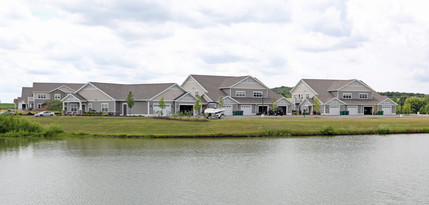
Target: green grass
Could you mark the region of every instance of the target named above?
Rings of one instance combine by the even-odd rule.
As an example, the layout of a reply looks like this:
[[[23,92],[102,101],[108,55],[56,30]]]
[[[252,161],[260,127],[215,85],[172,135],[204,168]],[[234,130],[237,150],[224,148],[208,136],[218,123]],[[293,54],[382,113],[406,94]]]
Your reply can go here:
[[[14,109],[14,104],[12,103],[0,103],[0,110],[3,110]]]
[[[29,116],[22,117],[39,123],[43,126],[59,125],[67,134],[82,135],[127,137],[178,137],[182,136],[191,137],[220,136],[294,136],[317,135],[361,134],[379,134],[402,133],[416,133],[429,132],[429,118],[420,117],[392,118],[381,118],[374,117],[362,119],[312,118],[304,118],[300,117],[292,118],[259,118],[210,120],[207,122],[183,121],[176,121],[138,117],[63,117],[59,116],[53,117],[37,118]]]

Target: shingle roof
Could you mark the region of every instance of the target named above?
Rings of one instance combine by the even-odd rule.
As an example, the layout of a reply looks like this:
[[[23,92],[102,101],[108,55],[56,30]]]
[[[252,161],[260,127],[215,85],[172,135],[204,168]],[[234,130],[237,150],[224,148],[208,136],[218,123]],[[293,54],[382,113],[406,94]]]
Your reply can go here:
[[[336,97],[331,93],[327,91],[332,90],[338,89],[349,83],[350,83],[354,80],[335,80],[315,79],[302,79],[305,83],[311,87],[318,95],[319,100],[324,103]]]
[[[353,79],[349,80],[337,80],[315,79],[302,79],[305,83],[309,85],[315,92],[317,92],[319,100],[323,103],[325,103],[331,100],[336,97],[329,91],[332,91],[337,90],[354,81]],[[342,99],[340,100],[350,105],[375,104],[377,104],[386,99],[388,97],[382,96],[378,93],[374,91],[373,92],[373,99],[361,100],[352,100]],[[362,83],[366,85],[366,84],[361,81],[358,82]]]
[[[52,83],[38,82],[34,82],[33,85],[33,91],[44,91],[48,92],[55,89],[60,87],[64,85],[75,91],[82,87],[82,86],[86,84],[78,83]]]
[[[23,101],[27,101],[28,99],[29,96],[30,98],[33,94],[32,91],[33,93],[33,88],[31,87],[22,87],[21,98],[25,100]]]
[[[208,91],[207,95],[211,100],[216,101],[218,100],[220,96],[227,96],[227,94],[221,90],[219,89],[222,88],[229,87],[248,77],[249,76],[221,76],[201,75],[190,75]]]
[[[191,75],[196,81],[208,91],[207,95],[211,100],[216,101],[218,100],[220,96],[228,96],[230,95],[219,88],[227,88],[251,76],[222,76],[200,75]],[[241,103],[248,103],[253,104],[262,103],[262,99],[258,98],[234,98],[233,96],[229,96]],[[268,98],[271,99],[276,95],[277,100],[283,97],[283,96],[275,93],[268,88]],[[263,102],[268,104],[273,102]]]
[[[117,84],[109,83],[89,82],[116,100],[122,99],[121,100],[128,98],[127,97],[129,92],[131,91],[134,95],[134,99],[149,99],[155,96],[161,92],[174,85],[176,83],[170,83],[148,84]]]

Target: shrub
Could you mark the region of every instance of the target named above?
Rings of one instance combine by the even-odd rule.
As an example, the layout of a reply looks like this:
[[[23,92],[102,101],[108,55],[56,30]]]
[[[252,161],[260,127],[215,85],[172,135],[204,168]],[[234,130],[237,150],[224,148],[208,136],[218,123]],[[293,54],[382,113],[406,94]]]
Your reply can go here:
[[[333,127],[329,126],[327,127],[321,128],[320,133],[323,135],[334,135],[335,133],[335,131]]]
[[[28,120],[17,117],[19,116],[5,115],[0,115],[0,133],[15,132],[25,132],[40,133],[43,129],[43,128],[40,124],[28,121]]]
[[[46,137],[55,136],[61,133],[64,133],[64,130],[59,126],[57,125],[53,125],[47,128],[43,131],[43,136],[48,136]]]

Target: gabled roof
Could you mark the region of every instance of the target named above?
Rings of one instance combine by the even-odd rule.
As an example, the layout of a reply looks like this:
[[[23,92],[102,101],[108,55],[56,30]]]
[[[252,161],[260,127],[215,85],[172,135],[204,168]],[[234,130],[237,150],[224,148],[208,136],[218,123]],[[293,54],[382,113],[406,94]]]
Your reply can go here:
[[[33,95],[32,91],[33,93],[33,88],[31,87],[22,87],[21,98],[25,101],[27,101],[28,97],[31,97]]]
[[[207,96],[211,99],[215,101],[217,101],[218,100],[220,96],[227,96],[230,95],[226,93],[219,88],[224,88],[229,87],[248,77],[249,76],[223,76],[201,75],[189,75],[191,76],[205,89],[208,91]]]
[[[355,80],[336,80],[316,79],[302,79],[305,83],[319,95],[318,97],[321,102],[325,103],[336,97],[331,93],[328,91],[332,90],[337,90],[342,87],[350,83]]]
[[[116,100],[125,100],[127,97],[130,91],[134,94],[134,99],[138,99],[142,100],[143,99],[147,100],[152,98],[175,84],[176,83],[170,83],[148,84],[117,84],[109,83],[89,82],[104,92],[108,95]]]
[[[85,84],[79,83],[54,83],[38,82],[34,82],[33,85],[33,91],[48,92],[49,92],[57,88],[59,88],[65,86],[73,90],[77,90]]]
[[[85,102],[88,100],[84,98],[84,97],[77,93],[71,93],[69,94],[62,99],[60,100],[63,101],[71,96],[75,97],[77,99],[79,99],[77,100],[81,102]]]

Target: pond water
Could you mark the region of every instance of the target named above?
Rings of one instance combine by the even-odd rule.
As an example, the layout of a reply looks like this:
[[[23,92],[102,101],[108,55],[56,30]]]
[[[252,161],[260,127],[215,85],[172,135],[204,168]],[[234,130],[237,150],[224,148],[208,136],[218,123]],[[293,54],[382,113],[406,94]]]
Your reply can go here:
[[[312,137],[304,138],[246,138],[224,139],[119,139],[97,138],[68,138],[45,140],[0,138],[0,204],[429,204],[429,134],[413,135]]]

